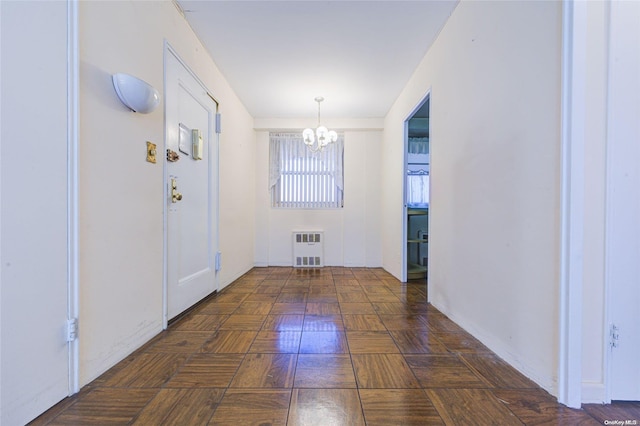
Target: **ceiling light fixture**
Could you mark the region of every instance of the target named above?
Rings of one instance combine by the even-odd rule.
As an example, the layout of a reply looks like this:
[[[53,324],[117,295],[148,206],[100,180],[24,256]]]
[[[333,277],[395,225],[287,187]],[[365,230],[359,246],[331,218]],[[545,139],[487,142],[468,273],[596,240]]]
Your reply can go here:
[[[321,96],[319,96],[314,99],[318,104],[318,124],[315,130],[308,128],[303,131],[303,141],[312,152],[322,151],[328,144],[336,142],[337,138],[337,133],[320,124],[320,103],[325,99]]]

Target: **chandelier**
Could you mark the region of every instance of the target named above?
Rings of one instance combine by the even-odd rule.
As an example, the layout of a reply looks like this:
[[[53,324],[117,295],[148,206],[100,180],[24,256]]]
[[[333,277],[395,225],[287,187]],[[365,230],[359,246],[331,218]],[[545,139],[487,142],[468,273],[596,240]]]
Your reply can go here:
[[[308,128],[303,131],[303,141],[312,152],[322,151],[328,144],[336,142],[337,138],[337,133],[320,124],[320,103],[325,99],[320,96],[315,98],[315,100],[318,104],[318,124],[315,130]]]

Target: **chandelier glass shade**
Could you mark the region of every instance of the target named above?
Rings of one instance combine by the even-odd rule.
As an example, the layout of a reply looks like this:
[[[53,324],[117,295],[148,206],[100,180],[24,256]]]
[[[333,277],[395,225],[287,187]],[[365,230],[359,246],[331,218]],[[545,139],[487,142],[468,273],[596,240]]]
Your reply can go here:
[[[336,142],[337,138],[337,133],[320,124],[320,103],[325,99],[322,97],[316,97],[315,100],[318,104],[318,125],[314,132],[314,130],[310,128],[305,129],[302,134],[304,142],[311,151],[315,152],[322,151],[328,144]]]

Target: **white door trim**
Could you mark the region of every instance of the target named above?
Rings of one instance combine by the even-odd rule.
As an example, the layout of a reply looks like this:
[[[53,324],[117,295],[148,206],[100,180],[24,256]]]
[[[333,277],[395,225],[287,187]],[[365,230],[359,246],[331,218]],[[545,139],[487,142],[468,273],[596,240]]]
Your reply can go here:
[[[582,367],[582,312],[584,205],[584,157],[587,35],[587,6],[584,2],[564,1],[563,6],[562,39],[561,149],[561,213],[559,325],[558,401],[570,407],[577,408],[581,407]]]
[[[78,163],[79,147],[79,37],[78,0],[68,0],[67,5],[67,154],[68,158],[67,183],[67,203],[68,207],[67,216],[67,252],[68,265],[67,269],[68,281],[68,318],[78,318],[79,314],[79,242],[78,238],[79,210],[79,167]],[[79,348],[78,339],[69,343],[69,395],[79,392]]]
[[[408,155],[408,129],[409,125],[408,121],[415,111],[415,107],[411,114],[403,121],[403,165],[402,170],[403,204],[402,215],[401,264],[401,270],[400,275],[401,282],[407,282],[408,276],[408,267],[407,263],[408,259],[408,246],[407,242],[408,236],[408,229],[407,231],[408,222],[407,213],[408,215],[407,198],[407,179],[406,175],[407,171]]]
[[[636,146],[639,129],[635,124],[639,107],[638,98],[638,70],[640,63],[635,42],[640,35],[636,25],[640,16],[640,6],[634,2],[611,2],[608,9],[607,104],[607,114],[605,192],[604,311],[604,371],[605,403],[611,403],[612,399],[638,399],[638,386],[629,396],[629,383],[634,383],[633,376],[639,373],[629,356],[620,358],[620,353],[616,356],[612,351],[621,351],[624,344],[626,354],[635,353],[640,346],[640,339],[637,334],[624,327],[624,317],[620,317],[622,311],[631,312],[630,303],[625,303],[633,293],[629,288],[637,282],[640,270],[636,262],[638,246],[634,245],[640,237],[640,227],[637,223],[638,204],[634,204],[633,194],[637,194],[636,184],[640,168],[634,160],[631,147]],[[609,330],[611,325],[622,319],[623,323],[620,332],[620,349],[613,349]],[[614,363],[624,371],[614,369]],[[621,373],[625,381],[620,383]]]

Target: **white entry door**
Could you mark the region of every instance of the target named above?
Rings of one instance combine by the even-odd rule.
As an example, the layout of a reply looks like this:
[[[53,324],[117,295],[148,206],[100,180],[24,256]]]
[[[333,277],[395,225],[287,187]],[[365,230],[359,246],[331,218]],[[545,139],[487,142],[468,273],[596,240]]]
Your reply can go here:
[[[167,321],[218,289],[215,267],[215,255],[217,251],[217,219],[218,139],[215,127],[217,104],[202,85],[168,47],[166,56],[166,127],[167,225],[166,245],[167,261]]]

